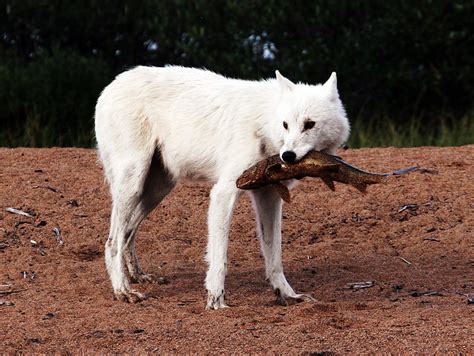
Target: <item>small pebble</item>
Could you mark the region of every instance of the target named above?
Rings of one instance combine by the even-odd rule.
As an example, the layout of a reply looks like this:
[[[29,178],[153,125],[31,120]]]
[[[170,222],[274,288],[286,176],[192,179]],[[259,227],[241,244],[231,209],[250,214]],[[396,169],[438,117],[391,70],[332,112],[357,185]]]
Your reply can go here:
[[[46,320],[53,318],[55,315],[55,314],[50,312],[48,313],[41,319]]]
[[[67,204],[73,206],[73,207],[77,207],[79,206],[79,202],[78,204],[77,200],[73,199],[70,200],[69,201],[68,199]]]
[[[168,284],[171,282],[165,277],[158,277],[157,282],[157,283],[161,285]]]
[[[93,332],[92,335],[97,338],[102,338],[106,336],[106,333],[105,332],[100,330],[97,330]]]

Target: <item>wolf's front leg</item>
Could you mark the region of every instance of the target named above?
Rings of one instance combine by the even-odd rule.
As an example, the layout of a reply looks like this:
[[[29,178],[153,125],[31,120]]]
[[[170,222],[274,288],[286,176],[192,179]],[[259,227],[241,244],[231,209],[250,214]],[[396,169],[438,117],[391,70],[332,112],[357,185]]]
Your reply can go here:
[[[224,285],[227,266],[227,257],[228,237],[233,210],[239,193],[234,181],[227,181],[225,182],[218,182],[212,189],[210,195],[210,203],[208,217],[208,242],[206,258],[209,266],[205,282],[206,288],[208,292],[207,309],[217,309],[227,307],[224,301]]]
[[[264,187],[252,192],[253,201],[257,219],[257,229],[263,255],[265,260],[266,276],[278,298],[278,302],[285,305],[288,298],[297,300],[308,299],[313,299],[308,295],[296,293],[287,281],[283,271],[283,267],[281,257],[281,224],[282,202],[279,196],[273,187]]]

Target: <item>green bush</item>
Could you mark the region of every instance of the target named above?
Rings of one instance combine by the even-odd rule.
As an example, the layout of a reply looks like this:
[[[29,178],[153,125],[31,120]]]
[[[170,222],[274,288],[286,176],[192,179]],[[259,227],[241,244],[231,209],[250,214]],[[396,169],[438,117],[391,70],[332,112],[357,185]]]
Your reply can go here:
[[[348,144],[350,148],[371,147],[386,147],[390,146],[401,147],[434,146],[456,146],[474,143],[474,112],[456,120],[452,118],[443,118],[436,120],[432,120],[428,126],[421,118],[414,117],[410,118],[401,123],[397,122],[390,118],[384,117],[376,118],[366,121],[362,120],[358,120],[353,123],[351,135]]]
[[[56,49],[49,53],[41,53],[38,59],[33,61],[17,60],[1,60],[0,65],[0,105],[3,109],[0,113],[2,128],[0,132],[0,144],[4,146],[51,146],[56,145],[91,146],[93,142],[93,116],[95,103],[101,91],[109,81],[111,76],[110,69],[101,60],[86,58],[74,52]]]
[[[292,80],[313,83],[324,82],[333,70],[337,72],[339,89],[354,128],[356,145],[380,145],[380,130],[386,130],[386,136],[405,144],[447,144],[451,142],[474,143],[474,136],[469,136],[474,106],[474,2],[470,0],[441,1],[423,0],[372,1],[368,0],[269,1],[142,0],[137,3],[124,0],[95,0],[56,2],[45,0],[8,1],[0,7],[0,145],[91,145],[94,103],[102,88],[118,73],[136,64],[159,65],[174,64],[207,68],[228,76],[252,79],[273,76],[276,68]]]

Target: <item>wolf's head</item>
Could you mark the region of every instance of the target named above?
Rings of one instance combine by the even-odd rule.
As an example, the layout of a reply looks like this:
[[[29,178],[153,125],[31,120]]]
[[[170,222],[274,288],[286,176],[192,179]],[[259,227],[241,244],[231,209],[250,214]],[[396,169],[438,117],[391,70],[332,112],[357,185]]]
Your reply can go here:
[[[276,71],[276,78],[280,92],[277,110],[277,118],[283,144],[280,149],[280,157],[287,162],[291,162],[299,160],[310,150],[324,151],[328,153],[334,153],[335,149],[341,145],[347,140],[350,130],[349,123],[338,93],[336,73],[332,73],[329,79],[322,85],[295,84]]]

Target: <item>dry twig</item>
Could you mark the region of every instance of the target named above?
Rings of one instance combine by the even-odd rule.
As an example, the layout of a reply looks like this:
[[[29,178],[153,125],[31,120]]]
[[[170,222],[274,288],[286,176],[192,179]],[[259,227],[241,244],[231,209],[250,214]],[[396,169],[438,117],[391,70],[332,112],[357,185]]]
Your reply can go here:
[[[412,263],[406,259],[402,257],[399,258],[408,265],[411,265]]]
[[[13,306],[14,304],[13,302],[6,300],[0,300],[0,306],[4,305],[7,306]]]
[[[350,289],[361,289],[373,287],[375,285],[374,281],[363,281],[365,282],[360,282],[348,283],[347,286]]]
[[[26,212],[12,207],[8,207],[4,209],[6,210],[5,211],[15,214],[24,216],[32,218],[34,218],[34,216],[29,213]]]
[[[13,290],[11,286],[12,285],[5,284],[7,285],[0,285],[0,295],[7,295],[15,293],[18,293],[25,290],[27,289],[21,289]]]
[[[55,188],[48,185],[36,185],[31,188],[35,189],[40,188],[48,189],[56,193],[60,191],[59,190]]]

